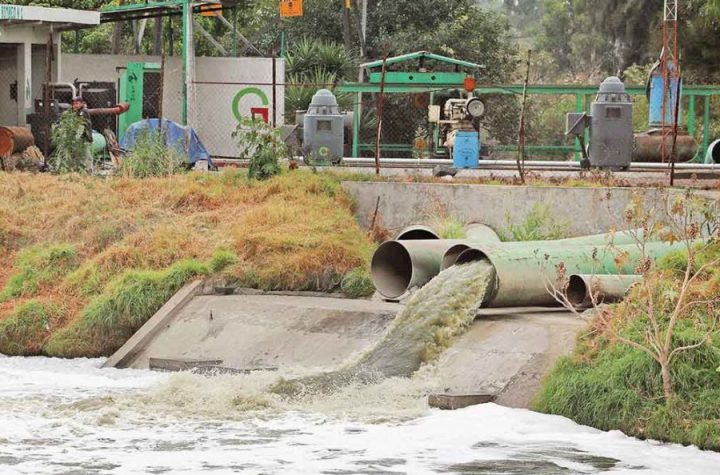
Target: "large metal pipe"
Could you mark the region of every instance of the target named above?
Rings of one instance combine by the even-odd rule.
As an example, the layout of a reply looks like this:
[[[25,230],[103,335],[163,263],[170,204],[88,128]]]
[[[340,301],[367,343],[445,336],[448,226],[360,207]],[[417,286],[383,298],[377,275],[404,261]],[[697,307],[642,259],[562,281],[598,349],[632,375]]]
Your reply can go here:
[[[505,242],[503,245],[509,247],[517,246],[524,247],[533,247],[537,248],[551,246],[559,246],[563,247],[589,245],[595,246],[624,245],[635,244],[639,238],[641,241],[643,237],[642,231],[638,230],[637,232],[625,231],[562,239],[558,240],[538,241]],[[444,254],[441,269],[444,270],[455,264],[460,254],[473,247],[471,243],[462,243],[453,246]]]
[[[495,245],[500,243],[500,239],[493,229],[488,226],[478,223],[473,223],[465,227],[465,239],[444,240],[439,238],[431,228],[420,226],[407,228],[410,237],[401,233],[397,240],[387,242],[381,245],[375,253],[371,263],[371,274],[377,290],[384,296],[391,299],[397,299],[414,287],[419,287],[427,283],[441,271],[444,254],[454,246],[463,245],[468,248],[475,245]],[[412,236],[417,232],[424,233],[433,232],[429,239],[416,239]]]
[[[91,116],[102,115],[120,115],[128,111],[131,105],[127,103],[120,103],[115,106],[110,108],[102,108],[88,109],[87,111]]]
[[[657,131],[635,134],[635,146],[633,150],[632,157],[633,162],[663,162],[663,136],[661,132]],[[687,162],[693,159],[697,153],[698,145],[694,137],[686,133],[677,135],[675,147],[676,158],[676,162]],[[668,156],[666,161],[670,160],[670,151],[668,146],[667,152]]]
[[[14,153],[18,153],[23,151],[29,147],[34,145],[34,138],[30,130],[22,127],[0,127],[0,157],[8,157]]]
[[[638,275],[602,275],[577,274],[570,276],[566,293],[570,303],[576,307],[581,308],[593,306],[593,299],[596,304],[617,302],[621,300],[626,296],[629,289],[634,285],[642,280],[642,277]]]
[[[414,287],[422,287],[439,273],[443,256],[450,247],[464,242],[457,240],[434,240],[419,240],[389,241],[382,244],[374,254],[371,264],[371,275],[376,288],[384,297],[391,299],[397,299]]]
[[[418,159],[386,158],[380,160],[380,165],[397,166],[405,166],[409,168],[430,168],[440,165],[452,166],[454,161],[443,159]],[[581,162],[571,161],[526,161],[525,164],[528,168],[539,169],[581,170]],[[676,170],[709,171],[720,172],[720,164],[676,163]],[[479,170],[486,168],[500,168],[517,169],[517,163],[513,160],[480,160]],[[632,162],[629,170],[661,170],[669,171],[670,163],[636,162]],[[376,162],[372,159],[358,158],[343,158],[343,164],[354,166],[374,166]]]
[[[462,252],[471,248],[475,242],[486,244],[498,244],[502,241],[495,231],[490,227],[486,225],[478,223],[472,223],[465,228],[466,236],[466,242],[459,243],[452,246],[446,251],[441,262],[441,271],[446,269],[454,265],[457,258]]]
[[[707,154],[705,158],[705,164],[720,164],[720,140],[717,140],[710,145],[708,149]]]
[[[422,225],[413,225],[402,230],[394,240],[400,241],[411,240],[437,240],[441,239],[439,234],[429,227]]]
[[[500,238],[493,228],[487,225],[479,223],[469,223],[465,228],[465,238],[469,241],[487,244],[500,243],[501,239]]]
[[[642,257],[639,247],[632,245],[617,246],[612,249],[600,249],[596,246],[575,246],[571,247],[555,246],[501,246],[477,246],[462,253],[457,260],[457,264],[486,260],[492,264],[496,272],[496,281],[487,301],[482,304],[488,307],[530,306],[558,305],[548,290],[548,285],[560,288],[562,284],[558,281],[558,266],[562,264],[566,275],[581,274],[599,274],[628,275],[636,273]],[[645,243],[645,251],[650,258],[656,259],[684,247],[683,243],[669,244],[658,242]],[[624,259],[616,259],[621,253]]]

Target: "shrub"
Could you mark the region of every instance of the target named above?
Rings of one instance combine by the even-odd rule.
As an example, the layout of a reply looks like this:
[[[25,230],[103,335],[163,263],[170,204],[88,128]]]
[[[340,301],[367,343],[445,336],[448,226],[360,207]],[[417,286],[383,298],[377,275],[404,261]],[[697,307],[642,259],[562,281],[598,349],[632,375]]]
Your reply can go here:
[[[239,124],[233,135],[237,140],[243,156],[251,158],[248,173],[248,177],[259,180],[265,180],[279,174],[281,170],[278,159],[291,157],[290,150],[287,144],[282,140],[279,129],[275,129],[260,119],[244,118]]]
[[[85,160],[89,153],[90,144],[86,142],[83,137],[84,129],[84,119],[71,110],[62,113],[58,121],[53,125],[51,131],[51,140],[55,149],[53,154],[50,158],[49,163],[52,171],[60,174],[76,172],[83,172],[87,171]]]
[[[358,298],[367,297],[373,295],[375,291],[375,287],[369,272],[365,267],[359,267],[346,274],[341,283],[341,289],[344,294],[352,298]]]

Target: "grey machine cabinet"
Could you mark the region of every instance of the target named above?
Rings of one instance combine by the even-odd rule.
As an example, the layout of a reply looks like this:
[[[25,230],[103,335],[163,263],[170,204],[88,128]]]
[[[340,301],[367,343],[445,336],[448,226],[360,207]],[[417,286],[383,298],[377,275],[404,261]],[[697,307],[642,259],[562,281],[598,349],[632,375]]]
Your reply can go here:
[[[591,106],[591,134],[589,150],[589,158],[591,166],[600,168],[623,169],[631,165],[634,142],[633,119],[633,106],[631,96],[625,92],[625,86],[618,77],[608,77],[600,86],[596,99]]]
[[[321,89],[314,95],[308,110],[304,117],[303,144],[304,151],[314,159],[334,161],[343,157],[344,147],[344,133],[345,115],[341,113],[336,99],[332,92],[326,89]]]

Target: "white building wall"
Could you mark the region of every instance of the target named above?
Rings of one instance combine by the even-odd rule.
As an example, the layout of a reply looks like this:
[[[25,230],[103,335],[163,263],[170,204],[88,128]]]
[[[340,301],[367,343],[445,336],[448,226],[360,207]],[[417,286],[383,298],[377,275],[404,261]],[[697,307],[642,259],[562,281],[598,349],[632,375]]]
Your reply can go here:
[[[273,101],[272,72],[272,58],[220,58],[198,57],[196,61],[195,83],[189,98],[188,119],[197,132],[201,140],[213,156],[236,157],[239,151],[231,135],[238,123],[233,107],[233,100],[240,93],[248,88],[258,88],[267,98],[268,116],[272,122]],[[130,62],[141,62],[160,63],[162,58],[156,56],[88,55],[64,54],[61,75],[62,81],[84,80],[107,81],[118,81],[126,65]],[[170,120],[181,122],[182,102],[182,62],[180,57],[166,57],[163,90],[163,115]],[[283,124],[285,68],[283,59],[276,61],[276,120],[278,126]],[[245,95],[238,103],[238,111],[241,116],[250,116],[250,108],[265,106],[257,95],[251,93]]]

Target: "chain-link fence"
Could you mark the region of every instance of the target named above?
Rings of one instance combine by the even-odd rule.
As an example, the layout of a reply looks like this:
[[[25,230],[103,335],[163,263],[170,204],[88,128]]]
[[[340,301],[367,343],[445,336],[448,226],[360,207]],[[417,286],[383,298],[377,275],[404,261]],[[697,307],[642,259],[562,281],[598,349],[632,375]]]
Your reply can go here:
[[[18,116],[18,94],[17,71],[17,48],[13,45],[0,45],[0,126],[5,125],[16,125]]]

